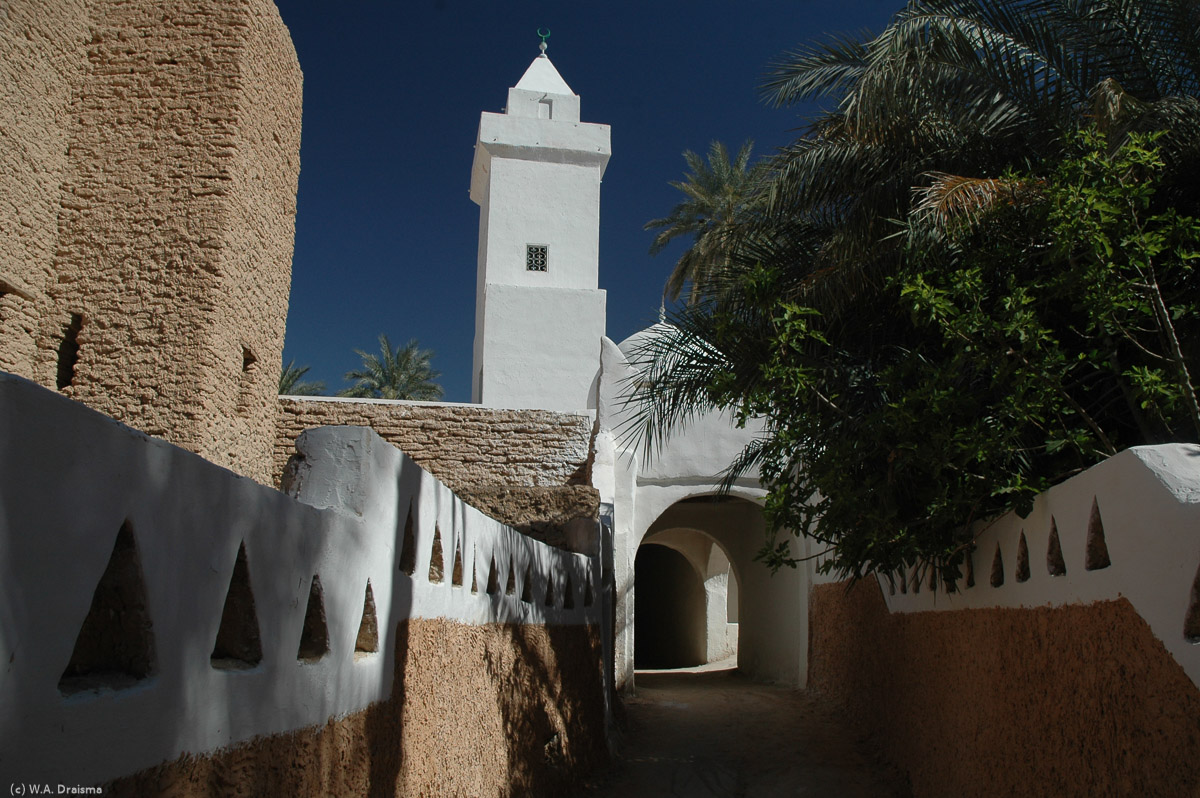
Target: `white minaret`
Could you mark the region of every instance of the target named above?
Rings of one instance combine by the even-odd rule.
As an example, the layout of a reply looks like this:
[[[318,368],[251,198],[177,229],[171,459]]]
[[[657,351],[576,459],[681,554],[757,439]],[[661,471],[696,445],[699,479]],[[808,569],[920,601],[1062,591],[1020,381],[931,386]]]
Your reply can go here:
[[[595,407],[601,336],[605,334],[605,292],[598,289],[599,194],[601,178],[611,153],[609,125],[580,123],[580,101],[547,58],[543,40],[542,51],[509,93],[505,113],[482,113],[472,169],[470,197],[480,208],[475,339],[472,400],[489,406],[577,411]]]

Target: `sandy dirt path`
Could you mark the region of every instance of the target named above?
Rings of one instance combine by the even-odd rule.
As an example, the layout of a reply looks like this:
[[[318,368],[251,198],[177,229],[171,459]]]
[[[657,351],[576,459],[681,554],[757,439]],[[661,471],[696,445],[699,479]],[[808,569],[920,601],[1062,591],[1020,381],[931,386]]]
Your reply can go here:
[[[821,698],[805,692],[755,683],[735,672],[732,660],[690,670],[637,672],[637,693],[625,699],[627,721],[615,763],[580,793],[580,798],[632,798],[674,796],[681,798],[807,796],[830,796],[836,798],[904,798],[908,791],[893,770],[872,760],[862,741],[838,719],[836,708]]]

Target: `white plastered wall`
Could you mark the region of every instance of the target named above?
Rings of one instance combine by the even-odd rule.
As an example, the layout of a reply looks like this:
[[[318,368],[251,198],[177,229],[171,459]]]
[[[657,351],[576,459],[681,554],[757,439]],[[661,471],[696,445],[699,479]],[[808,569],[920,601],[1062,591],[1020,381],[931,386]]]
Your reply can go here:
[[[1172,444],[1128,449],[1039,495],[1026,519],[1011,512],[981,527],[972,561],[973,587],[964,578],[952,594],[942,584],[931,590],[928,573],[897,574],[892,581],[879,577],[888,608],[893,612],[951,611],[960,609],[1027,608],[1127,599],[1196,685],[1200,686],[1200,629],[1194,629],[1191,640],[1185,630],[1190,610],[1200,628],[1200,445]],[[1109,564],[1088,569],[1088,538],[1102,529]],[[1051,567],[1051,530],[1057,531],[1064,572]],[[992,570],[998,552],[1003,569],[1002,582],[992,585]],[[1024,536],[1028,576],[1018,573],[1018,558]],[[816,576],[818,582],[836,581],[834,576]]]
[[[257,737],[322,724],[390,696],[398,621],[408,618],[447,618],[463,623],[600,624],[602,604],[598,559],[553,549],[481,514],[368,428],[330,427],[307,431],[296,444],[305,457],[292,498],[127,427],[28,381],[0,372],[0,782],[95,784],[191,753],[200,754]],[[58,687],[121,525],[130,524],[144,577],[155,655],[151,675],[122,690],[106,687],[65,695]],[[262,645],[262,662],[243,671],[215,668],[210,660],[238,551],[244,545]],[[313,575],[321,577],[330,651],[314,663],[297,659]],[[378,652],[355,655],[368,579],[374,596],[379,634]],[[411,576],[399,569],[409,508],[413,516],[415,567]],[[441,537],[444,579],[439,584],[428,579],[435,529]],[[486,592],[492,560],[502,587],[510,569],[516,577],[515,594]],[[455,550],[463,557],[463,584],[452,584]],[[554,603],[545,604],[549,580],[554,580]],[[532,602],[520,599],[528,579]]]

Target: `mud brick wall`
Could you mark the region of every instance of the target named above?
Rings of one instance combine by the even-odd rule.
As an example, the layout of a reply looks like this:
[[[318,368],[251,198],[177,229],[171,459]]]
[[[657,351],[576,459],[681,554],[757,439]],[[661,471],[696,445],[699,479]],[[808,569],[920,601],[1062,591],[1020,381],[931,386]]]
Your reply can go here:
[[[599,494],[590,484],[591,419],[585,415],[533,410],[502,410],[469,405],[422,404],[380,401],[343,401],[280,397],[274,471],[278,481],[294,451],[294,440],[307,428],[335,425],[367,426],[415,460],[472,506],[536,539],[567,550],[589,553],[594,545],[594,520],[598,518]]]
[[[162,0],[154,2],[48,0],[4,5],[0,35],[0,136],[0,281],[0,366],[66,394],[149,434],[159,436],[260,481],[269,482],[277,384],[289,288],[299,161],[301,74],[290,38],[271,0]]]
[[[275,475],[280,475],[294,450],[294,440],[307,428],[336,425],[369,426],[460,495],[467,489],[489,486],[556,487],[589,483],[588,467],[592,425],[589,416],[536,410],[503,410],[470,405],[425,404],[378,401],[315,400],[281,397],[278,403],[278,431],[275,447]]]
[[[810,687],[836,698],[880,744],[882,755],[908,772],[914,796],[1081,795],[1093,796],[1195,795],[1200,787],[1200,693],[1127,599],[1057,607],[889,613],[877,582],[867,578],[848,591],[845,584],[817,585],[811,593]]]
[[[75,88],[80,84],[85,63],[83,46],[89,35],[85,0],[43,0],[36,2],[5,3],[0,8],[0,369],[46,384],[55,375],[35,370],[39,316],[49,312],[46,293],[55,280],[53,264],[57,245],[58,189],[69,162],[68,149],[70,127],[66,118]]]

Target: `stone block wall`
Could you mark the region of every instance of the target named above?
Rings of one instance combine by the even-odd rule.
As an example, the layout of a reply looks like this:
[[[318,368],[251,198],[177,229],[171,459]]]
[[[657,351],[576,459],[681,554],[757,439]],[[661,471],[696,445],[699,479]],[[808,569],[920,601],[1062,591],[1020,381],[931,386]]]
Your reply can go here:
[[[592,419],[586,415],[535,410],[504,410],[478,406],[372,400],[350,400],[280,397],[274,468],[278,480],[295,451],[294,442],[303,430],[320,426],[344,425],[369,427],[431,473],[471,505],[537,539],[574,550],[584,550],[594,539],[594,523],[583,524],[588,531],[576,536],[572,521],[597,518],[599,495],[590,485]]]
[[[587,468],[593,421],[586,415],[533,410],[503,410],[478,406],[372,400],[356,400],[279,397],[274,469],[279,476],[294,451],[294,442],[301,432],[312,427],[342,425],[370,427],[455,491],[476,486],[562,486],[570,484],[588,484]]]
[[[5,79],[0,186],[13,203],[0,205],[0,322],[8,335],[0,336],[0,367],[35,380],[153,435],[160,436],[262,482],[269,481],[276,392],[289,287],[299,155],[301,74],[289,36],[271,0],[163,0],[155,3],[46,1],[5,4],[6,24],[0,27],[0,73]]]

